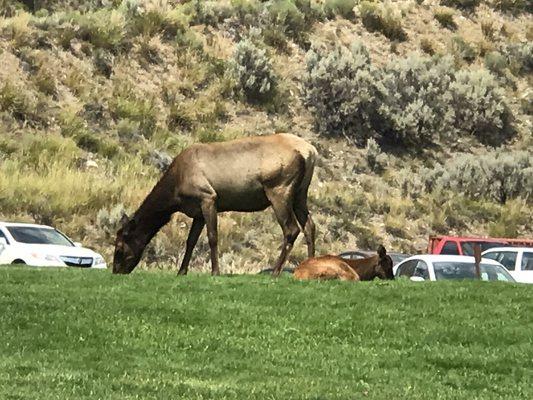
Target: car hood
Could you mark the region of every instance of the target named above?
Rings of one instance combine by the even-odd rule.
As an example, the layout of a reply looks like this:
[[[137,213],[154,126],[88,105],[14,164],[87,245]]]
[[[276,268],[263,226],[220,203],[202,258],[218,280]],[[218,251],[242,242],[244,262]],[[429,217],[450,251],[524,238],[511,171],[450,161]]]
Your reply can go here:
[[[27,251],[37,253],[41,255],[65,256],[82,257],[95,257],[99,255],[92,250],[83,247],[65,246],[56,245],[28,244],[18,245],[23,248]]]

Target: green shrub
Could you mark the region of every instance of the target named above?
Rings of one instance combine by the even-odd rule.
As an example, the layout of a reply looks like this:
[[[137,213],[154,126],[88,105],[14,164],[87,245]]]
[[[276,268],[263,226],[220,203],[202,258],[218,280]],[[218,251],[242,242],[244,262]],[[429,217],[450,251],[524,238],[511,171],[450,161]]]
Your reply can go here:
[[[304,104],[312,112],[317,130],[322,134],[330,136],[346,136],[363,144],[372,134],[372,121],[376,116],[377,103],[375,82],[379,79],[379,71],[372,66],[368,52],[361,44],[356,43],[349,49],[345,47],[338,46],[329,52],[320,51],[312,49],[307,53],[306,66],[307,71],[303,79],[303,94]]]
[[[126,210],[123,204],[118,204],[113,207],[109,209],[105,208],[100,209],[97,214],[96,219],[96,225],[104,232],[109,236],[113,236],[120,227],[120,223],[123,216],[126,212]]]
[[[288,39],[285,33],[277,27],[273,25],[268,25],[268,24],[262,28],[261,34],[262,40],[263,38],[264,43],[281,51],[287,53],[289,48],[288,45]]]
[[[305,18],[306,23],[311,24],[317,21],[322,21],[325,17],[323,5],[321,0],[292,0],[296,6],[303,14]]]
[[[533,71],[533,42],[529,41],[530,42],[515,43],[502,46],[501,52],[507,59],[511,72],[516,75],[523,74],[531,74]]]
[[[524,12],[527,13],[533,13],[533,7],[530,0],[493,0],[492,3],[493,7],[501,11],[506,12],[513,14],[516,14]]]
[[[503,89],[499,87],[493,76],[485,70],[461,70],[456,73],[455,80],[450,87],[455,114],[455,126],[457,131],[462,134],[472,134],[484,143],[496,145],[509,138],[512,133],[510,125],[511,119],[511,113],[506,103]]]
[[[465,195],[474,199],[480,197],[503,204],[510,199],[519,197],[529,201],[533,201],[533,159],[530,152],[524,151],[507,152],[499,150],[481,156],[468,154],[458,155],[447,163],[445,168],[437,170],[435,178],[436,188],[441,188]]]
[[[387,163],[387,155],[382,152],[381,148],[377,142],[373,138],[369,138],[367,142],[365,149],[365,156],[367,163],[369,167],[372,172],[379,173],[383,171]]]
[[[170,39],[175,37],[180,34],[183,34],[187,31],[189,23],[189,17],[184,14],[180,8],[171,9],[166,7],[153,7],[145,10],[132,13],[130,18],[128,18],[128,30],[134,35],[144,35],[151,36],[159,34],[166,38]]]
[[[22,2],[11,0],[0,0],[0,17],[6,18],[10,18],[14,16],[19,12],[25,10],[26,8]]]
[[[196,25],[199,24],[203,24],[212,26],[216,26],[225,20],[235,15],[235,11],[230,2],[226,1],[219,1],[217,0],[213,1],[195,0],[189,3],[189,7],[193,9],[187,13],[192,16],[192,23]]]
[[[370,31],[378,31],[391,40],[403,41],[407,40],[407,33],[403,30],[401,22],[401,16],[393,6],[389,4],[377,3],[369,1],[361,1],[359,5],[359,12],[364,26]]]
[[[0,81],[0,111],[5,111],[12,115],[16,120],[23,121],[28,121],[34,119],[35,115],[37,112],[37,99],[32,92],[27,90],[26,88],[16,86],[10,82],[4,82]]]
[[[84,14],[74,14],[73,22],[75,25],[76,36],[82,40],[86,40],[98,48],[102,48],[112,50],[118,50],[122,44],[124,39],[125,27],[125,20],[123,14],[116,10],[107,10],[106,9]]]
[[[272,99],[275,93],[277,82],[277,78],[274,72],[269,58],[265,50],[258,47],[250,39],[244,39],[236,47],[231,66],[231,74],[236,82],[236,88],[250,103],[264,103]]]
[[[325,0],[324,5],[324,12],[327,17],[332,18],[336,16],[341,16],[349,20],[355,20],[355,16],[354,9],[358,2],[357,0]]]
[[[490,236],[495,237],[500,237],[515,238],[519,236],[520,232],[523,228],[521,227],[528,227],[533,216],[531,210],[531,208],[527,203],[518,199],[508,201],[505,205],[501,207],[499,215],[492,220],[489,224],[488,231]]]
[[[139,124],[139,132],[147,138],[151,137],[156,127],[158,110],[153,99],[147,99],[141,100],[128,98],[118,97],[112,100],[111,109],[112,114],[115,119],[128,119],[132,121],[137,121]]]
[[[441,0],[441,4],[445,6],[453,7],[468,10],[472,10],[478,6],[481,2],[481,0]]]
[[[453,127],[454,116],[451,104],[452,99],[449,90],[450,85],[454,78],[454,69],[452,59],[447,57],[439,58],[421,57],[415,53],[408,57],[391,62],[385,69],[384,74],[379,86],[380,99],[379,110],[380,119],[375,128],[386,141],[416,144],[429,144],[437,137],[445,136]]]
[[[256,0],[231,0],[231,4],[234,10],[235,15],[238,19],[240,24],[246,26],[256,26],[258,21],[259,12],[264,8],[260,1]]]
[[[423,37],[420,41],[420,49],[425,53],[431,56],[435,55],[435,48],[434,43],[431,39],[427,37]]]
[[[117,143],[116,143],[103,135],[92,132],[86,131],[78,133],[75,137],[75,141],[80,148],[93,153],[98,154],[106,158],[110,159],[116,156],[121,152],[120,148]]]
[[[451,52],[457,61],[460,63],[464,61],[468,63],[472,63],[476,59],[477,55],[476,49],[472,45],[467,43],[461,36],[457,35],[452,38],[451,43]]]
[[[30,167],[38,171],[42,171],[48,168],[49,161],[60,159],[67,166],[73,166],[77,158],[80,154],[80,150],[76,146],[75,142],[68,138],[63,138],[62,136],[53,134],[37,134],[32,132],[25,134],[18,138],[18,145],[21,153],[17,155],[17,160],[26,167]]]
[[[293,38],[298,39],[307,28],[304,14],[297,7],[292,0],[272,0],[267,6],[267,8],[272,24],[281,29],[284,33]]]
[[[442,27],[447,28],[451,30],[453,30],[457,29],[457,25],[454,20],[454,12],[451,10],[447,8],[438,8],[434,13],[434,15],[435,19],[439,22]]]
[[[520,101],[520,107],[523,113],[529,116],[533,115],[533,91],[529,91],[527,92],[521,96]]]
[[[496,32],[493,21],[488,19],[486,20],[482,20],[481,23],[481,29],[483,34],[486,38],[490,40],[494,39],[494,36]]]
[[[484,56],[484,61],[485,67],[490,71],[497,75],[502,75],[507,67],[507,61],[505,57],[500,53],[496,51],[493,51]]]

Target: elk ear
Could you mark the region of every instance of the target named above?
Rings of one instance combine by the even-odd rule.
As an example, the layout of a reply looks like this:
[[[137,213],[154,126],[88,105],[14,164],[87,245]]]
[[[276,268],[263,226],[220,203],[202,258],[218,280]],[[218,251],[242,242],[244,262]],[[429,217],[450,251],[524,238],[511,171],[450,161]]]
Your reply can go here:
[[[123,213],[119,222],[120,226],[124,228],[129,221],[129,218],[126,213]]]

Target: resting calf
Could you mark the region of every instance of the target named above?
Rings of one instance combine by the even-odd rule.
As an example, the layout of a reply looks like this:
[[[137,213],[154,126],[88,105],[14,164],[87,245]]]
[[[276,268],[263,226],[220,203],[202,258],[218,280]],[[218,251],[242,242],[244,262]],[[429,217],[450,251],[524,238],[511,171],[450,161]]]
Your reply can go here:
[[[386,253],[386,249],[381,245],[378,249],[378,254],[367,258],[354,260],[346,259],[333,255],[328,255],[310,258],[302,262],[294,271],[294,277],[301,280],[316,279],[326,280],[333,279],[356,281],[365,281],[372,280],[377,277],[381,279],[393,279],[392,260]]]

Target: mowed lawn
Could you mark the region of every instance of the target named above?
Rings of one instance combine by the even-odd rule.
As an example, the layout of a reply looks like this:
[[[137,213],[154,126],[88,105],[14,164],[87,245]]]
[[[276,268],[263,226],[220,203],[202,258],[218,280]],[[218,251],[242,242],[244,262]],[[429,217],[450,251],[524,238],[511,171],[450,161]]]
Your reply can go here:
[[[174,273],[137,272],[129,276],[114,276],[105,271],[38,269],[3,266],[0,270],[0,399],[358,399],[533,399],[533,286],[475,282],[416,283],[396,282],[349,283],[343,282],[297,282],[288,276],[275,280],[267,276],[230,276],[215,278],[197,275],[177,278]]]

